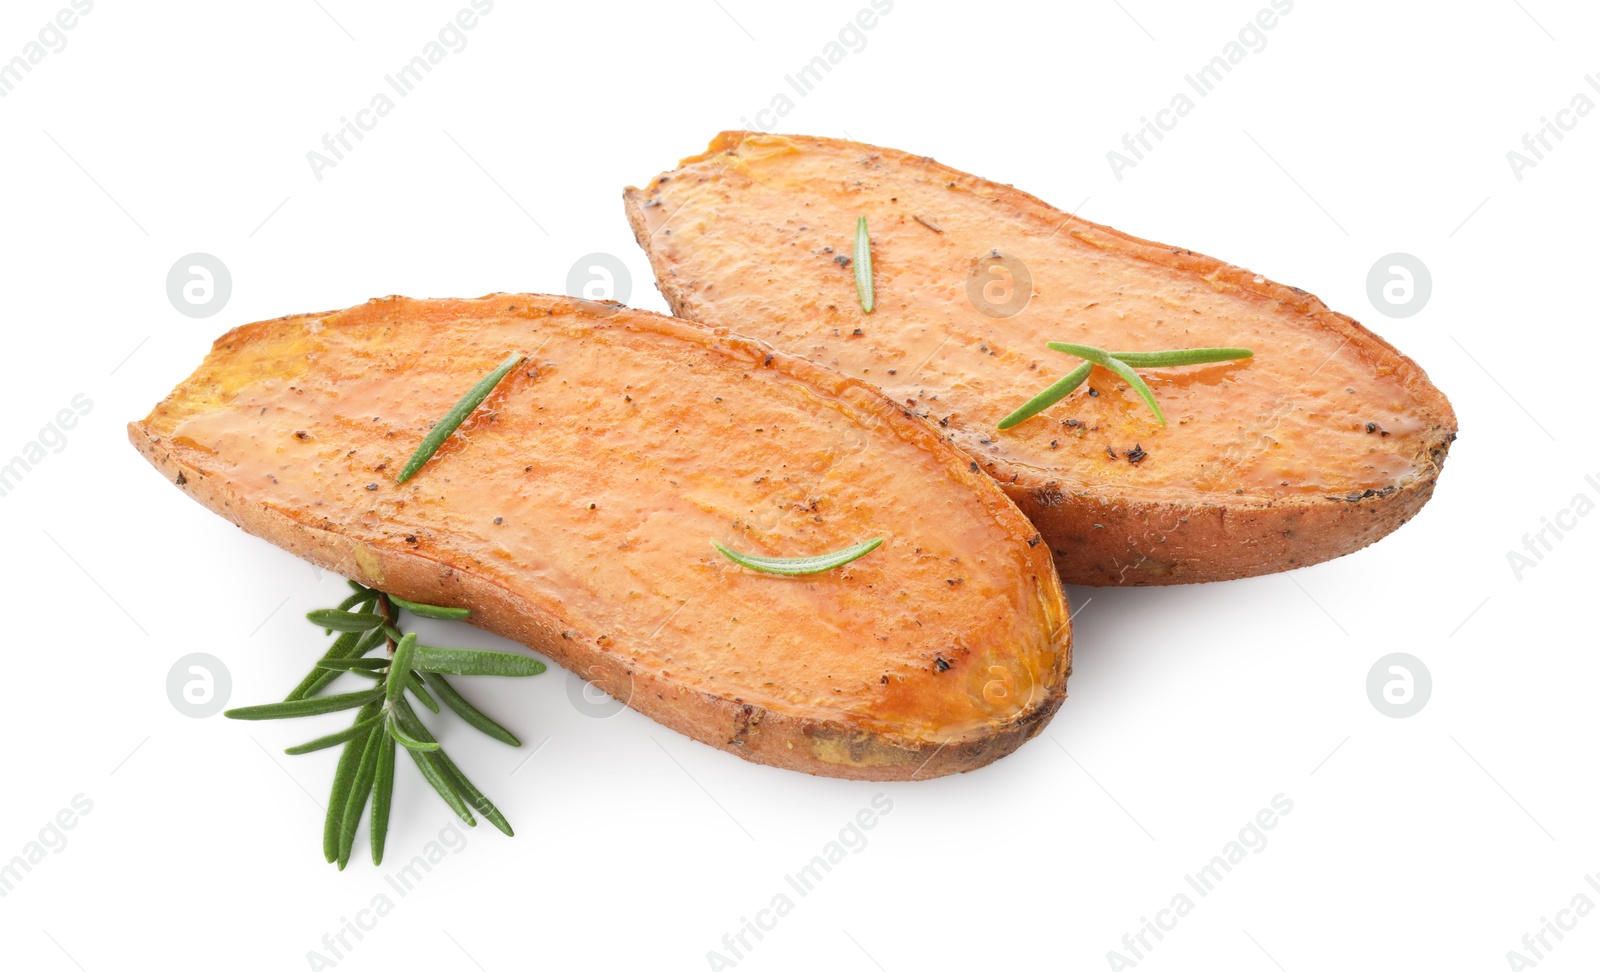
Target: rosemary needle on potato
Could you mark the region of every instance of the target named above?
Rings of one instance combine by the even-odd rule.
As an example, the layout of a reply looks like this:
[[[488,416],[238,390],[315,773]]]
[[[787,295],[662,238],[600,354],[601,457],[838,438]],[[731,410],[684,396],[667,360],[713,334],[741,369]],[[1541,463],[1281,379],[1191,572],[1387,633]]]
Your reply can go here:
[[[512,353],[501,364],[472,387],[431,429],[401,471],[396,480],[397,484],[406,482],[429,460],[462,423],[488,396],[503,378],[525,358],[521,353]]]
[[[853,257],[854,271],[858,300],[864,313],[871,314],[875,306],[871,246],[866,217],[862,215],[858,217]]]
[[[819,573],[840,567],[864,556],[882,544],[882,538],[874,538],[833,552],[805,557],[783,558],[745,554],[734,551],[713,539],[712,546],[727,559],[746,568],[769,574],[795,576]]]

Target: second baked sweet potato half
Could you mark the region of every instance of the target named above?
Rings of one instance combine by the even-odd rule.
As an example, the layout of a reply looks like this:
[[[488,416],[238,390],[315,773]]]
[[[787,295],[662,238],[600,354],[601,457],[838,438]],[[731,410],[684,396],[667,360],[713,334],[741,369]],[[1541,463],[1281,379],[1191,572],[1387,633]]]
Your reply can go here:
[[[221,337],[202,365],[129,432],[134,445],[174,484],[240,526],[317,564],[408,600],[472,608],[471,622],[532,647],[670,728],[751,760],[825,775],[877,779],[925,778],[975,768],[1009,752],[1040,729],[1061,703],[1071,654],[1067,607],[1048,552],[1031,525],[986,475],[918,419],[868,386],[746,339],[653,314],[576,300],[521,294],[466,300],[381,299],[346,311],[290,317],[243,326]],[[397,475],[428,431],[476,381],[514,353],[526,356],[417,473],[399,484]],[[776,576],[737,565],[712,547],[712,539],[737,552],[786,558],[830,552],[876,537],[883,545],[846,566],[809,576]]]
[[[725,131],[701,154],[625,193],[628,216],[676,315],[733,329],[875,385],[931,422],[993,476],[1041,530],[1067,583],[1141,585],[1219,580],[1287,569],[1347,554],[1398,528],[1428,501],[1457,426],[1450,404],[1413,360],[1307,293],[1189,250],[1142,240],[1054,209],[1030,195],[906,152],[825,138]],[[1081,359],[1047,349],[1054,341],[1118,352],[1150,352],[1201,347],[1244,347],[1255,352],[1248,360],[1143,370],[1168,421],[1163,427],[1129,381],[1098,366],[1072,397],[1012,428],[999,428],[1012,411],[1081,364]],[[871,263],[871,311],[858,293],[857,229],[864,217]]]

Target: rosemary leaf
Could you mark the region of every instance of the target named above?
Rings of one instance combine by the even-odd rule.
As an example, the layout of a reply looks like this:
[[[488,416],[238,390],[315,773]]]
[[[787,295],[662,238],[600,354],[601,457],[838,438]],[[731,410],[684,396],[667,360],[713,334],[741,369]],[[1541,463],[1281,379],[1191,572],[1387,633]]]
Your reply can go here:
[[[377,598],[377,592],[361,589],[351,595],[339,604],[335,610],[345,611],[353,607],[360,607],[360,613],[370,613],[371,608],[367,606]],[[331,634],[333,629],[325,628],[325,634]]]
[[[376,599],[378,592],[370,589],[365,589],[352,594],[338,605],[337,610],[346,611],[353,607],[367,603]]]
[[[470,826],[476,826],[476,821],[460,796],[455,790],[453,784],[434,759],[434,754],[407,749],[423,776],[453,811]]]
[[[349,861],[360,820],[373,786],[381,738],[380,733],[372,732],[366,738],[366,744],[342,814],[337,863],[338,869],[342,871]]]
[[[1249,349],[1243,348],[1219,347],[1215,348],[1200,348],[1150,352],[1110,352],[1110,356],[1134,367],[1167,367],[1218,362],[1252,358],[1254,353]]]
[[[514,832],[509,822],[493,803],[471,782],[454,762],[442,750],[435,755],[447,775],[466,804],[480,813],[494,826],[508,837],[514,836]]]
[[[387,669],[391,663],[388,658],[357,658],[323,659],[317,663],[317,668],[342,672],[356,670],[374,670]]]
[[[401,638],[392,657],[385,689],[386,698],[389,705],[393,706],[401,697],[408,677],[413,667],[412,657],[416,647],[416,635],[410,632]]]
[[[333,779],[331,793],[325,815],[323,846],[326,861],[331,864],[337,860],[343,812],[363,754],[366,740],[362,737],[357,737],[345,745]],[[378,701],[374,700],[358,714],[357,721],[363,721],[380,712]]]
[[[425,604],[409,601],[390,594],[385,596],[397,607],[407,611],[419,617],[441,620],[464,620],[470,616],[470,609],[466,608],[445,607]]]
[[[330,696],[300,699],[293,701],[230,709],[223,713],[227,718],[250,721],[301,717],[320,714],[363,706],[382,697],[382,690],[370,690]]]
[[[442,702],[460,716],[465,722],[489,736],[514,747],[520,747],[520,740],[507,730],[481,712],[455,690],[441,674],[430,672],[424,672],[421,677],[433,690]]]
[[[524,359],[521,353],[512,353],[501,364],[472,387],[431,429],[401,471],[395,482],[403,483],[413,476],[434,454],[449,437],[482,402],[505,376]]]
[[[1006,430],[1030,418],[1064,398],[1083,383],[1092,371],[1093,362],[1086,361],[1031,399],[1001,421],[998,425],[999,430]]]
[[[413,670],[409,674],[406,687],[414,696],[434,713],[440,713],[439,704],[428,691],[417,672]]]
[[[383,647],[386,643],[386,637],[391,629],[383,628],[377,628],[365,633],[361,643],[352,653],[351,657],[360,657],[366,655],[376,648]]]
[[[1167,422],[1155,398],[1153,391],[1145,381],[1129,366],[1115,357],[1107,357],[1107,363],[1110,369],[1129,384],[1140,396],[1150,408],[1157,419],[1160,426],[1165,427]]]
[[[875,306],[872,269],[871,246],[866,217],[862,215],[858,217],[853,258],[854,273],[859,303],[864,313],[871,314]]]
[[[375,866],[382,863],[392,799],[396,741],[385,733],[377,733],[381,737],[378,763],[375,771],[370,824],[370,837],[372,858]]]
[[[425,753],[438,751],[441,747],[436,741],[425,741],[414,737],[406,731],[399,723],[392,711],[387,721],[387,731],[399,744],[414,752]]]
[[[368,631],[383,624],[383,618],[374,614],[359,613],[330,609],[319,609],[307,613],[306,618],[319,627],[347,633]]]
[[[545,664],[539,660],[506,652],[440,648],[418,645],[410,661],[410,667],[418,671],[465,675],[484,675],[510,677],[538,676],[546,670]],[[398,652],[395,659],[398,665],[399,659]]]
[[[372,728],[384,717],[380,714],[364,720],[360,719],[348,728],[303,744],[285,749],[285,753],[291,755],[299,755],[321,750],[360,736],[364,736]]]
[[[849,563],[864,556],[882,544],[882,538],[874,538],[834,552],[804,557],[782,558],[745,554],[734,551],[714,539],[711,542],[714,548],[726,558],[741,566],[764,573],[788,576],[808,575],[828,571]]]

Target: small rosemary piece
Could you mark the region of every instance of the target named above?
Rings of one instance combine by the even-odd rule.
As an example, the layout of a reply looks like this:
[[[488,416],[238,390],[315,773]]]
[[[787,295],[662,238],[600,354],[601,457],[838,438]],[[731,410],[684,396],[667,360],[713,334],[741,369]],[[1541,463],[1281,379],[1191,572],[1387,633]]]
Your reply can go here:
[[[355,613],[333,609],[323,609],[309,612],[307,618],[325,629],[347,633],[361,633],[383,625],[383,619],[370,613]]]
[[[370,842],[373,862],[381,865],[391,812],[396,746],[406,748],[425,779],[467,824],[475,825],[474,810],[509,836],[514,832],[502,813],[471,783],[416,714],[405,697],[409,693],[435,713],[442,711],[433,694],[471,726],[508,745],[520,747],[520,740],[467,702],[442,674],[528,676],[546,671],[544,662],[512,653],[431,647],[418,644],[415,633],[403,633],[396,627],[401,608],[419,617],[461,621],[471,609],[434,606],[396,598],[351,581],[355,594],[341,609],[313,611],[306,616],[314,624],[340,632],[333,645],[284,702],[227,710],[226,717],[247,720],[279,719],[358,709],[354,721],[346,728],[284,750],[293,756],[342,746],[324,823],[323,856],[343,870],[352,855],[355,833],[370,801]],[[371,689],[322,697],[320,689],[344,673],[367,678]],[[365,657],[380,647],[387,649],[381,657]]]
[[[1064,398],[1083,383],[1088,377],[1093,367],[1093,362],[1085,361],[1084,363],[1031,399],[998,423],[999,430],[1006,430],[1030,418]]]
[[[872,269],[871,246],[866,217],[861,214],[857,223],[853,259],[854,273],[859,303],[865,313],[871,314],[875,306]]]
[[[882,538],[874,538],[834,552],[804,557],[782,558],[745,554],[734,551],[713,539],[712,546],[727,559],[746,568],[769,574],[795,576],[821,573],[847,564],[864,556],[882,544]]]
[[[1166,367],[1218,362],[1252,358],[1254,353],[1249,349],[1228,347],[1198,348],[1151,352],[1110,352],[1110,356],[1134,367]]]
[[[1092,346],[1049,341],[1047,348],[1083,358],[1084,363],[1025,403],[998,423],[999,430],[1008,429],[1030,418],[1059,401],[1084,382],[1095,365],[1107,368],[1127,382],[1151,409],[1159,424],[1164,427],[1167,422],[1150,386],[1134,371],[1134,367],[1171,367],[1251,358],[1254,354],[1250,349],[1229,347],[1184,349],[1149,352],[1108,352]]]
[[[397,484],[403,483],[413,476],[434,454],[450,436],[493,390],[502,379],[525,358],[521,353],[512,353],[501,364],[472,387],[431,429],[401,471],[396,480]]]
[[[441,607],[408,601],[392,595],[386,595],[390,603],[419,617],[441,620],[464,620],[470,616],[470,609],[464,608]]]

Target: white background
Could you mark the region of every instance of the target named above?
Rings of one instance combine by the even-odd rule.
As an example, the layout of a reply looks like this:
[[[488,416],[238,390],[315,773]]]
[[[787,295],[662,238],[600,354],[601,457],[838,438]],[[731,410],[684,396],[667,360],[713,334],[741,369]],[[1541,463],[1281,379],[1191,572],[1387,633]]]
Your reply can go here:
[[[953,779],[886,785],[819,779],[753,765],[682,738],[629,711],[605,720],[570,699],[567,673],[469,689],[528,742],[514,751],[448,723],[444,741],[520,830],[512,841],[481,825],[403,900],[383,881],[452,819],[403,765],[386,866],[358,857],[342,875],[320,861],[321,809],[335,755],[282,756],[309,726],[188,718],[166,696],[167,670],[187,652],[211,652],[231,670],[233,705],[278,698],[324,644],[299,615],[340,598],[344,583],[230,527],[163,481],[126,445],[124,428],[190,372],[218,333],[244,321],[351,305],[376,295],[473,296],[496,290],[563,291],[574,260],[600,250],[632,269],[631,304],[665,310],[624,220],[619,194],[755,114],[866,2],[497,3],[466,40],[319,182],[305,158],[468,2],[100,3],[0,102],[0,274],[6,306],[0,462],[18,453],[79,392],[93,409],[0,503],[7,548],[0,863],[22,850],[79,793],[93,803],[60,846],[0,899],[0,964],[14,969],[295,969],[378,894],[395,908],[338,959],[338,969],[706,968],[723,943],[880,792],[893,801],[868,840],[739,960],[738,969],[1106,968],[1122,937],[1187,889],[1196,906],[1137,966],[1142,969],[1493,969],[1577,895],[1600,867],[1595,762],[1595,562],[1600,516],[1589,516],[1518,579],[1506,553],[1595,486],[1593,292],[1600,113],[1588,116],[1519,181],[1505,155],[1600,73],[1600,12],[1579,2],[1298,2],[1245,60],[1120,182],[1105,156],[1268,4],[1141,0],[988,4],[899,2],[777,129],[843,137],[929,154],[1121,229],[1219,256],[1315,293],[1396,342],[1451,396],[1463,428],[1432,503],[1397,534],[1356,555],[1294,573],[1195,588],[1070,591],[1078,614],[1071,696],[1045,734],[994,766]],[[1412,718],[1387,718],[1367,698],[1368,668],[1393,651],[1414,653],[1432,673],[1432,699]],[[232,299],[203,321],[177,314],[164,289],[169,267],[199,250],[231,268]],[[1431,268],[1432,300],[1413,318],[1388,320],[1368,301],[1368,269],[1397,250]],[[1294,802],[1269,839],[1203,900],[1183,883],[1279,793]],[[66,1],[13,0],[0,11],[0,61],[17,55]],[[1539,969],[1591,969],[1600,957],[1600,911],[1555,941]]]

